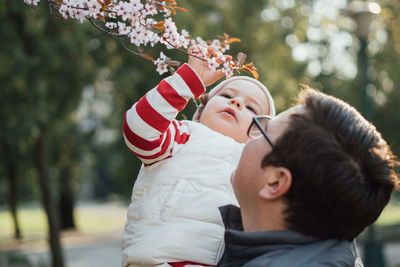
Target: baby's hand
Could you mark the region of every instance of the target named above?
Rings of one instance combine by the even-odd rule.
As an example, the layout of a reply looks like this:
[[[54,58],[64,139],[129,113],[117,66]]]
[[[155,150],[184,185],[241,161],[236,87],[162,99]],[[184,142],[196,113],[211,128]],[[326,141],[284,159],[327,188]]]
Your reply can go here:
[[[203,82],[205,86],[207,86],[211,85],[221,78],[225,75],[222,71],[222,69],[218,69],[215,71],[209,69],[207,61],[201,59],[194,56],[189,55],[188,63],[196,72]],[[193,55],[199,55],[199,57],[202,57],[202,54],[200,52],[198,47],[194,46],[193,46],[188,49],[188,53]],[[208,57],[212,55],[216,56],[216,54],[213,48],[211,47],[207,47],[207,55]],[[224,56],[228,58],[227,59],[227,60],[231,60],[231,56]],[[221,65],[222,61],[221,62],[217,61]]]

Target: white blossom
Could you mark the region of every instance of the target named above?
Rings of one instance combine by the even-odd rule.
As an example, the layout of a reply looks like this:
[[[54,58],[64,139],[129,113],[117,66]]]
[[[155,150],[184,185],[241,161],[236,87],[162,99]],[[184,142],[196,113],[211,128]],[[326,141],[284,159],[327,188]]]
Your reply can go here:
[[[113,22],[106,22],[105,27],[109,28],[110,29],[116,29],[118,27],[117,23]]]
[[[230,65],[230,63],[231,62],[227,61],[223,64],[222,72],[227,76],[231,76],[233,73],[233,71]]]
[[[146,15],[156,15],[158,13],[156,8],[151,4],[147,3],[145,6]]]
[[[76,19],[82,22],[87,18],[98,20],[96,23],[110,33],[116,32],[120,35],[129,39],[132,44],[139,47],[152,46],[161,43],[166,49],[188,49],[190,45],[198,48],[193,53],[207,61],[209,68],[215,71],[220,65],[218,62],[223,61],[222,71],[227,75],[231,75],[233,71],[232,66],[233,62],[228,61],[224,54],[229,48],[228,44],[217,39],[212,41],[210,45],[200,37],[191,38],[188,32],[184,28],[179,33],[177,27],[171,16],[173,8],[165,2],[156,2],[148,0],[113,0],[106,7],[104,1],[92,0],[63,0],[58,2],[57,7],[58,11],[64,19]],[[164,55],[161,51],[159,58],[154,61],[157,72],[162,74],[173,68],[167,64],[172,60]],[[161,20],[157,15],[160,14],[164,16],[163,29],[154,28]],[[24,0],[24,2],[30,5],[37,5],[41,0]],[[213,55],[209,55],[209,46],[213,47]]]
[[[154,45],[156,45],[159,41],[160,43],[160,37],[155,33],[150,33],[149,37],[149,41],[152,47],[154,47]]]
[[[225,43],[224,44],[222,48],[221,47],[221,52],[224,53],[228,50],[230,49],[230,45]]]
[[[221,41],[217,39],[213,39],[215,40],[212,40],[211,45],[210,43],[211,46],[220,47],[221,45]]]
[[[155,59],[154,63],[157,67],[157,71],[160,75],[168,71],[168,65],[167,61],[171,59],[167,58],[163,52],[160,52],[160,56],[156,61]]]
[[[39,4],[38,3],[41,1],[39,0],[24,0],[24,2],[28,4],[35,5],[35,6]]]
[[[215,57],[211,57],[213,58],[207,58],[206,61],[207,59],[209,69],[213,70],[211,71],[216,71],[216,68],[219,67],[219,62],[218,64]]]
[[[182,29],[179,39],[180,43],[181,41],[181,46],[183,46],[186,50],[189,46],[190,42],[190,37],[188,32],[184,29]]]
[[[88,12],[88,16],[95,18],[97,18],[98,15],[104,16],[104,12],[101,11],[102,6],[101,5],[97,0],[88,0],[87,3]]]
[[[196,39],[197,43],[203,46],[207,46],[207,43],[200,37],[196,37]]]
[[[126,35],[130,33],[131,31],[131,26],[127,26],[126,24],[122,22],[118,22],[118,33],[121,35]]]

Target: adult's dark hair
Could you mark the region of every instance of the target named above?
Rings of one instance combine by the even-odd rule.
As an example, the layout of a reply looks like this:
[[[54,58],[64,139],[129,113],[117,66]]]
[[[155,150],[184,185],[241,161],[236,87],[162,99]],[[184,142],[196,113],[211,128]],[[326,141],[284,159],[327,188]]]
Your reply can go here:
[[[352,240],[377,219],[383,209],[387,204],[394,188],[399,186],[398,178],[394,170],[394,161],[392,152],[375,127],[362,117],[353,107],[338,99],[309,88],[303,90],[299,96],[299,104],[304,104],[306,112],[302,113],[295,113],[290,116],[290,123],[288,129],[277,142],[274,150],[263,159],[262,166],[272,165],[277,166],[284,166],[292,172],[292,184],[284,199],[287,205],[285,213],[285,219],[288,228],[305,234],[323,238],[334,238]]]

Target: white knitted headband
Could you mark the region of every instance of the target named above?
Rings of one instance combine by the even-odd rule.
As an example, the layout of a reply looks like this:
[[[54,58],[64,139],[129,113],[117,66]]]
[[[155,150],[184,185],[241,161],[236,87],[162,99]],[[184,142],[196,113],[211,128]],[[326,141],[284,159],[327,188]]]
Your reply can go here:
[[[216,93],[226,85],[234,81],[241,80],[248,81],[254,84],[261,89],[264,93],[266,95],[269,106],[269,114],[265,114],[272,117],[275,116],[275,110],[274,103],[273,99],[268,90],[262,83],[255,79],[251,78],[247,76],[236,76],[225,80],[220,83],[215,87],[208,93],[208,99],[212,98]],[[199,108],[198,108],[195,113],[193,117],[193,120],[198,120],[200,116],[199,112]]]

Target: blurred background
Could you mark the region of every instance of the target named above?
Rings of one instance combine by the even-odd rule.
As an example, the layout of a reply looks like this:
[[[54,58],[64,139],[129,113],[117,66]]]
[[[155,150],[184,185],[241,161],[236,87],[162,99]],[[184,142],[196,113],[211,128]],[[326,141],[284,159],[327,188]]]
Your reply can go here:
[[[131,191],[141,164],[125,146],[121,126],[124,112],[136,101],[164,77],[157,74],[153,64],[128,52],[114,39],[97,30],[88,22],[81,23],[52,17],[44,0],[36,9],[25,4],[22,0],[0,0],[0,266],[52,266],[57,267],[120,266],[120,241]],[[383,0],[376,3],[345,0],[198,0],[177,2],[189,12],[180,12],[174,17],[179,29],[185,28],[194,36],[211,39],[224,32],[243,41],[231,46],[230,55],[244,52],[257,67],[261,82],[267,85],[275,100],[277,110],[282,111],[291,105],[302,84],[306,84],[347,101],[373,122],[398,156],[400,152],[400,13],[400,2],[396,0]],[[400,196],[397,192],[376,223],[359,237],[358,244],[366,266],[400,266]],[[179,115],[180,119],[191,118],[196,105],[191,101],[186,109]],[[166,54],[184,62],[187,56],[168,50]],[[146,51],[157,58],[160,46]]]

